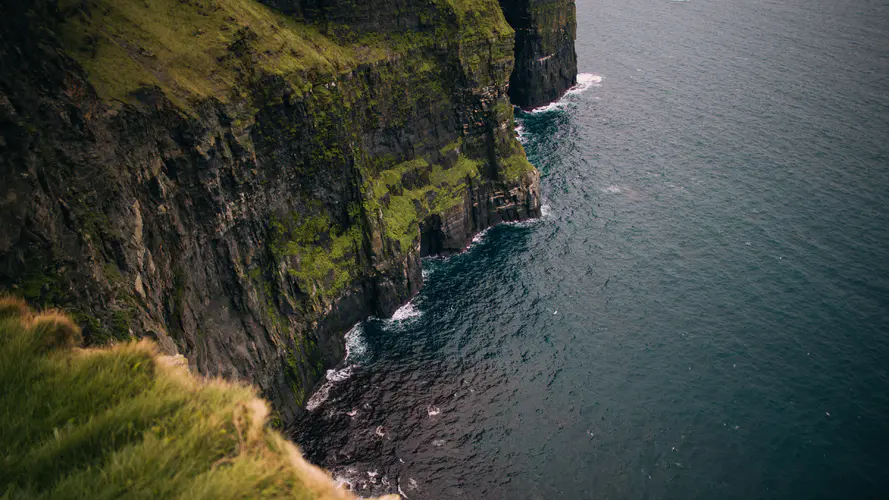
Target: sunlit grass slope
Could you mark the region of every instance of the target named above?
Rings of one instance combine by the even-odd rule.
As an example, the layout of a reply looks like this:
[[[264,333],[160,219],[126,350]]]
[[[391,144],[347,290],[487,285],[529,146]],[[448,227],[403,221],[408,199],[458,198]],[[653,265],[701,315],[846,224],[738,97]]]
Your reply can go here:
[[[353,33],[354,40],[348,43],[321,33],[317,25],[295,20],[253,0],[60,0],[60,16],[64,18],[59,34],[68,52],[81,63],[100,96],[109,101],[125,100],[129,94],[145,87],[156,87],[183,106],[189,101],[213,98],[226,102],[235,96],[246,97],[252,84],[264,76],[274,75],[283,78],[301,92],[360,65],[406,53],[413,48],[430,45],[449,34],[465,41],[512,35],[496,0],[430,0],[428,10],[441,13],[442,20],[452,18],[458,24],[453,27],[442,26],[428,33]],[[349,26],[340,26],[339,33],[350,33]]]
[[[159,356],[153,344],[145,341],[104,349],[77,349],[80,332],[67,316],[54,312],[34,313],[18,299],[0,297],[0,498],[175,498],[192,499],[259,498],[338,499],[354,498],[347,492],[337,488],[324,472],[304,461],[295,446],[265,424],[269,408],[250,387],[217,380],[196,379],[174,358]]]

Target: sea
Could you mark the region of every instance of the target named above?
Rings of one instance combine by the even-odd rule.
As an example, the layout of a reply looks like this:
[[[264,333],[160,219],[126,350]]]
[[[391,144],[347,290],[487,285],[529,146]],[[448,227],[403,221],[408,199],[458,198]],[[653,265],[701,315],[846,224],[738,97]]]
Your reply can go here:
[[[889,499],[889,2],[879,0],[577,0],[578,85],[556,104],[517,115],[521,142],[542,174],[543,216],[536,220],[497,226],[481,234],[463,254],[425,260],[423,292],[389,319],[372,319],[355,326],[347,336],[349,355],[315,394],[292,436],[308,457],[362,497],[395,492],[408,499]]]

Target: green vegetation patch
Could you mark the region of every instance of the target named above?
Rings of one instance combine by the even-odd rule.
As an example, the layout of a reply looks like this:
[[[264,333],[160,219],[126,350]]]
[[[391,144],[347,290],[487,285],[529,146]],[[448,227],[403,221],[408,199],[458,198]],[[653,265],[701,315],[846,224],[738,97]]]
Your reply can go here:
[[[69,51],[85,68],[101,96],[107,100],[124,100],[131,92],[147,86],[158,86],[171,98],[215,98],[225,101],[238,90],[239,85],[255,77],[257,72],[283,76],[296,86],[307,90],[307,80],[332,76],[356,65],[355,53],[349,48],[341,47],[322,35],[312,26],[297,22],[253,0],[62,0],[59,5],[66,17],[60,35]],[[378,53],[367,53],[371,57],[383,57]]]
[[[246,96],[246,86],[257,81],[261,75],[279,75],[303,93],[309,91],[314,83],[328,81],[360,64],[381,60],[455,36],[463,43],[513,35],[495,0],[436,0],[436,8],[457,26],[445,22],[431,32],[419,31],[380,34],[367,33],[357,37],[338,35],[353,33],[348,26],[327,30],[330,35],[325,35],[313,24],[298,21],[267,7],[255,0],[60,0],[60,10],[65,19],[58,31],[65,48],[85,69],[101,97],[107,101],[125,101],[132,92],[147,87],[158,87],[179,106],[187,109],[192,101],[209,98],[225,101],[236,95]]]
[[[58,31],[65,48],[85,69],[101,97],[107,101],[125,101],[131,93],[142,88],[157,86],[178,105],[186,109],[195,100],[215,98],[225,102],[235,95],[247,96],[245,86],[257,81],[261,75],[279,75],[303,92],[309,91],[312,84],[327,81],[362,64],[377,61],[447,40],[471,43],[512,35],[513,31],[504,18],[496,0],[436,0],[430,9],[437,17],[433,31],[418,31],[359,34],[348,26],[326,26],[326,35],[315,25],[295,20],[254,0],[60,0],[60,10],[65,20]]]
[[[4,388],[0,395],[0,486],[5,498],[180,498],[184,499],[285,498],[354,498],[336,487],[325,474],[304,461],[295,447],[267,425],[268,408],[251,387],[214,380],[195,379],[183,365],[184,358],[158,357],[155,345],[147,341],[125,344],[109,349],[78,349],[79,330],[67,316],[53,312],[33,314],[20,299],[0,298],[0,379]]]
[[[424,159],[416,159],[400,163],[389,169],[382,171],[366,185],[366,203],[369,214],[382,213],[385,234],[399,243],[401,252],[415,245],[419,232],[419,223],[431,214],[443,214],[463,201],[468,181],[479,178],[479,161],[459,155],[456,164],[450,168],[445,168],[439,165],[431,165]],[[443,155],[448,148],[458,149],[459,141],[442,149]],[[407,188],[405,179],[414,179],[408,184],[421,186],[416,188]]]
[[[499,173],[504,180],[510,182],[517,182],[536,169],[528,160],[523,151],[507,158],[500,160],[500,166]]]
[[[302,290],[307,293],[324,298],[331,298],[344,289],[355,277],[358,269],[356,256],[361,242],[361,230],[356,224],[344,229],[332,223],[326,214],[308,215],[296,212],[292,212],[283,217],[273,217],[271,221],[272,237],[272,249],[276,256],[284,261],[288,267],[287,272],[294,277]]]
[[[455,15],[464,41],[471,41],[481,39],[489,39],[505,36],[511,36],[514,32],[506,20],[498,2],[494,0],[438,0],[449,7]]]

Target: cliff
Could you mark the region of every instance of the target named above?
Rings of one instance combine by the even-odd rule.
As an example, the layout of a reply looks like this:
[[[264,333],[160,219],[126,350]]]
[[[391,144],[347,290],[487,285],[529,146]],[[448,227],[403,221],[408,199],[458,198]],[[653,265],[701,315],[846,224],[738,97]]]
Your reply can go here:
[[[150,340],[108,348],[83,350],[75,347],[80,331],[66,316],[53,312],[34,314],[21,301],[0,296],[0,380],[5,388],[0,395],[0,442],[5,453],[0,458],[0,490],[5,498],[168,498],[199,499],[249,498],[354,499],[353,494],[338,488],[327,474],[305,461],[295,446],[265,424],[270,409],[250,387],[229,382],[197,379],[175,358],[159,356]]]
[[[573,0],[499,0],[507,20],[515,31],[515,52],[516,66],[510,80],[510,95],[512,103],[525,109],[531,109],[555,101],[576,83],[577,69],[577,60],[574,43],[576,36],[576,8]]]
[[[343,331],[370,315],[388,316],[422,285],[420,256],[462,250],[474,233],[499,222],[539,215],[539,177],[516,139],[507,91],[514,66],[514,34],[495,0],[329,0],[204,0],[72,0],[28,2],[17,0],[0,5],[0,274],[0,286],[36,305],[65,308],[81,326],[88,344],[109,344],[137,337],[152,338],[167,354],[184,354],[198,373],[253,382],[287,421],[297,415],[316,381],[344,355]]]

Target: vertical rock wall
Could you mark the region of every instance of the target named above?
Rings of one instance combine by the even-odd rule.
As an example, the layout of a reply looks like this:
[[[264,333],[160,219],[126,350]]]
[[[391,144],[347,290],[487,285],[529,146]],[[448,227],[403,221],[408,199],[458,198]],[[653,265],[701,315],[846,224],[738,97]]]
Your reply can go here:
[[[368,315],[388,316],[421,287],[420,256],[461,250],[475,233],[497,222],[539,215],[539,177],[515,138],[512,111],[506,92],[513,67],[513,34],[494,0],[413,2],[373,1],[375,16],[350,26],[349,1],[302,3],[268,0],[291,17],[249,0],[155,0],[151,2],[81,1],[4,2],[0,15],[0,288],[42,307],[61,307],[73,314],[92,343],[110,343],[144,335],[155,338],[170,353],[182,353],[200,373],[253,381],[287,420],[295,416],[323,372],[343,358],[343,332]]]
[[[510,79],[510,95],[512,103],[525,109],[532,109],[556,100],[576,83],[577,69],[577,60],[574,43],[576,36],[576,8],[573,0],[500,0],[506,19],[515,31],[515,53],[516,67]]]

